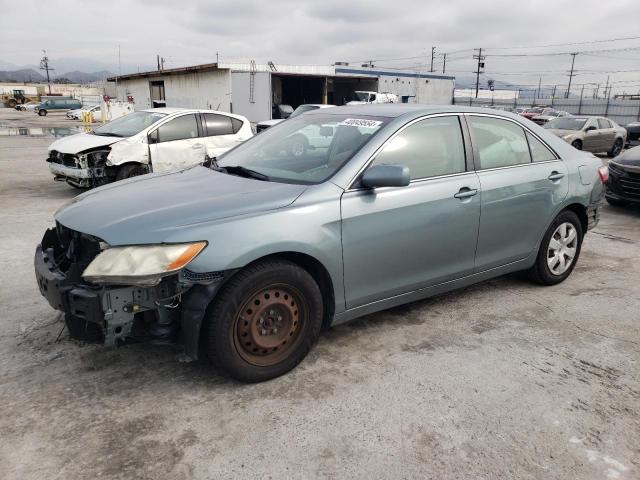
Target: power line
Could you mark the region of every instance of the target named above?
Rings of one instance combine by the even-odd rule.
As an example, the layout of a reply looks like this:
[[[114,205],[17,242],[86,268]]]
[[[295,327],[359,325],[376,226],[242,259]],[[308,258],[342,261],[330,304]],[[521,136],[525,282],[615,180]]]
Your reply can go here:
[[[495,50],[510,50],[514,49],[537,48],[543,48],[559,46],[567,46],[580,45],[601,43],[605,43],[617,41],[632,40],[640,39],[640,36],[634,36],[630,37],[625,37],[610,39],[606,39],[590,41],[573,42],[565,43],[561,43],[541,45],[535,45],[516,47],[518,46],[508,47],[492,47],[488,49]]]

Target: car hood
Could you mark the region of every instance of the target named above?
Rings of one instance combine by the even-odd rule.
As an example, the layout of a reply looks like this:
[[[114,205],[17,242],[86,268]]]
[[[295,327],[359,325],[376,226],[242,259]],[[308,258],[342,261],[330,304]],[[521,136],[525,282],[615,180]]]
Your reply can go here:
[[[559,137],[563,137],[569,135],[575,135],[580,133],[580,130],[576,130],[556,129],[546,129],[546,130],[555,135]]]
[[[108,185],[85,193],[75,198],[72,203],[61,209],[55,215],[56,220],[68,228],[95,236],[112,245],[159,243],[170,241],[171,236],[193,225],[212,222],[231,217],[282,208],[290,204],[305,190],[307,186],[263,181],[220,173],[200,166],[184,170],[162,174],[147,175]]]
[[[259,122],[257,125],[270,127],[279,123],[283,121],[283,119],[270,119],[272,120],[267,120]]]
[[[110,145],[122,140],[122,137],[104,136],[83,133],[79,133],[79,134],[68,136],[57,140],[50,145],[48,149],[49,151],[54,150],[67,154],[76,154],[83,151],[91,149]]]
[[[640,147],[634,147],[625,151],[614,159],[613,162],[619,165],[628,166],[626,167],[637,167],[638,170],[635,168],[632,170],[635,171],[640,170]]]

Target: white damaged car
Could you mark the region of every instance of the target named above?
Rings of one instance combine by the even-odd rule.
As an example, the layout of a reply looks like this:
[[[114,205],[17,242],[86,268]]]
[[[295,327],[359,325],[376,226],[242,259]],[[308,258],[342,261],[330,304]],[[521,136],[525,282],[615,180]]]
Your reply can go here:
[[[81,133],[59,139],[49,146],[47,162],[54,177],[78,188],[89,188],[151,172],[161,172],[180,169],[205,162],[220,155],[253,136],[250,123],[245,117],[218,111],[171,108],[157,108],[132,113],[114,120],[88,133]]]

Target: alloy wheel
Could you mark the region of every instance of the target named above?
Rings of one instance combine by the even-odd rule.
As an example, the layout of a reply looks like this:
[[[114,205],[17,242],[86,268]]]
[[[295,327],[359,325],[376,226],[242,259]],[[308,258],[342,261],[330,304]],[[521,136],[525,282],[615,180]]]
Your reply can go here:
[[[576,229],[570,222],[564,222],[557,227],[550,239],[547,251],[547,264],[551,273],[558,276],[564,274],[572,264],[576,256],[578,241],[578,237]]]

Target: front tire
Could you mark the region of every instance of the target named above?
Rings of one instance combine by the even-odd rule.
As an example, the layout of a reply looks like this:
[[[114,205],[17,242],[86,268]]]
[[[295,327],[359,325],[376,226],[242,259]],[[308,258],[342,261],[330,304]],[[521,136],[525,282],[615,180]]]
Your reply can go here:
[[[140,164],[127,164],[120,167],[117,172],[115,180],[116,181],[122,180],[146,174],[148,171],[144,165]]]
[[[581,222],[574,212],[566,210],[559,214],[549,227],[543,238],[534,266],[528,272],[531,280],[542,285],[553,285],[563,282],[573,271],[580,255],[583,233]]]
[[[45,116],[47,115],[47,111],[43,109],[41,109],[38,111],[38,115],[41,116]]]
[[[74,339],[91,343],[98,343],[102,342],[104,338],[102,330],[98,325],[68,313],[65,316],[65,324],[69,332],[70,337]]]
[[[265,260],[250,266],[234,275],[222,289],[207,311],[203,327],[202,344],[208,358],[222,373],[244,382],[260,382],[283,375],[299,364],[308,353],[317,339],[321,328],[323,315],[323,303],[320,289],[310,274],[294,263],[284,260]]]

